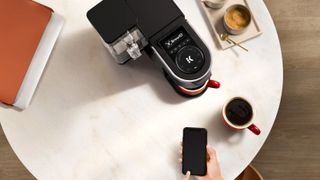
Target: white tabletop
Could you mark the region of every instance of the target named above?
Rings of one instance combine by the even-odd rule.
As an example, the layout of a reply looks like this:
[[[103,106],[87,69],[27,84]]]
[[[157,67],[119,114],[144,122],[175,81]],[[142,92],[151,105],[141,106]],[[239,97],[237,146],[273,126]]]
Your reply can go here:
[[[235,178],[253,159],[264,143],[276,118],[282,93],[283,73],[281,50],[276,30],[263,0],[249,0],[250,5],[263,32],[261,36],[243,44],[251,51],[247,53],[238,48],[222,51],[217,48],[195,1],[176,0],[178,6],[182,9],[190,23],[205,41],[212,53],[213,67],[213,78],[221,82],[223,86],[217,90],[210,89],[203,96],[193,99],[186,99],[177,95],[161,73],[147,57],[129,63],[124,66],[117,65],[103,46],[98,35],[87,20],[85,15],[88,10],[100,1],[98,0],[79,1],[75,0],[38,0],[66,17],[66,24],[52,55],[46,71],[31,105],[27,110],[20,112],[10,109],[0,108],[0,122],[11,145],[19,158],[37,179],[113,179],[117,180],[130,179],[163,180],[182,179],[181,166],[177,162],[178,143],[182,138],[182,129],[187,126],[208,128],[208,143],[217,150],[223,176],[227,179]],[[255,121],[262,131],[261,135],[257,136],[247,130],[236,132],[225,127],[221,119],[221,110],[225,101],[234,96],[244,96],[252,100],[257,110]]]

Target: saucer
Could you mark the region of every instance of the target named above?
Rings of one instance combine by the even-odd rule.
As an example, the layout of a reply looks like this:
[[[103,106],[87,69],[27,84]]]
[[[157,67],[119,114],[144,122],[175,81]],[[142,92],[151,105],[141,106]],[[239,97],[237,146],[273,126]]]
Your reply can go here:
[[[231,35],[230,33],[229,37],[233,40],[239,43],[241,43],[254,38],[262,34],[262,32],[254,16],[254,12],[252,12],[247,1],[248,0],[230,0],[226,2],[226,3],[222,8],[218,9],[213,9],[206,6],[204,2],[200,2],[201,6],[204,11],[208,21],[210,22],[210,27],[212,30],[216,39],[220,46],[223,50],[230,48],[234,46],[234,44],[231,44],[226,41],[224,41],[220,38],[220,34],[228,33],[225,29],[223,23],[223,18],[226,11],[230,6],[237,4],[243,5],[247,7],[251,11],[252,17],[252,21],[245,32],[241,34],[237,35]]]

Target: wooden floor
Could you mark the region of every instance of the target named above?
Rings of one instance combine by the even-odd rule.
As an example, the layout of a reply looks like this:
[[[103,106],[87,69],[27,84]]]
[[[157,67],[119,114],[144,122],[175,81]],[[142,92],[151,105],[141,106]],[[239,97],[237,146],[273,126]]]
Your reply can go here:
[[[4,134],[1,127],[0,128],[0,180],[31,180],[35,179],[25,168],[15,155],[12,149],[8,143]]]
[[[320,4],[319,0],[266,0],[266,3],[274,19],[279,35],[283,51],[285,75],[284,78],[284,89],[282,102],[276,123],[266,143],[258,155],[253,162],[254,166],[258,169],[267,180],[281,180],[286,179],[295,180],[306,179],[311,180],[316,179],[320,179],[320,36]],[[0,127],[0,179],[5,180],[34,179],[31,174],[27,171],[14,154]]]
[[[284,63],[284,88],[282,101],[279,113],[273,129],[266,143],[255,159],[253,163],[259,170],[266,179],[285,179],[296,180],[306,179],[310,180],[315,179],[320,180],[320,36],[320,0],[265,0],[267,5],[275,22],[280,39],[283,53]]]

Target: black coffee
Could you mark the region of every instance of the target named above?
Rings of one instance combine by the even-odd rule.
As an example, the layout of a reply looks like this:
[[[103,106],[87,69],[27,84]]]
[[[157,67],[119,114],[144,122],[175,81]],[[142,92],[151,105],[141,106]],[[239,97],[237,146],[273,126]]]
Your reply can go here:
[[[241,126],[247,124],[251,119],[253,115],[253,111],[251,105],[246,101],[242,99],[238,98],[233,100],[227,105],[226,110],[226,116],[231,123],[235,125]]]

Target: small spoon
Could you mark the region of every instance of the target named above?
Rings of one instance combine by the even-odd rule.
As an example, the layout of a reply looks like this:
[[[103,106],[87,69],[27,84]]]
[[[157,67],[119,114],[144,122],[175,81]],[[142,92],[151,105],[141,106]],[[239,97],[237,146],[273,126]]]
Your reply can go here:
[[[239,47],[248,52],[248,49],[245,48],[238,43],[229,38],[229,35],[227,34],[220,34],[220,36],[221,40],[229,42],[231,42],[235,45]]]

